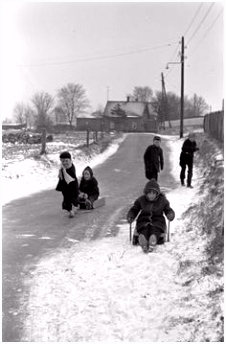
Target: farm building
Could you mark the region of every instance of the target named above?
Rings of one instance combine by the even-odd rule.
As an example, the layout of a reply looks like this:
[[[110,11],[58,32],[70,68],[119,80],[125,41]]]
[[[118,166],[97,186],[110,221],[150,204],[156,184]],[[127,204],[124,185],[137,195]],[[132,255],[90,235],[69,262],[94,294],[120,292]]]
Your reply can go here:
[[[151,103],[145,102],[131,101],[128,97],[126,101],[107,101],[104,112],[102,117],[79,117],[74,121],[73,126],[77,130],[104,131],[108,132],[113,130],[125,132],[158,132],[158,123],[157,116],[154,112]],[[61,115],[63,114],[59,114],[56,117],[56,125],[66,125],[67,123],[66,118]]]

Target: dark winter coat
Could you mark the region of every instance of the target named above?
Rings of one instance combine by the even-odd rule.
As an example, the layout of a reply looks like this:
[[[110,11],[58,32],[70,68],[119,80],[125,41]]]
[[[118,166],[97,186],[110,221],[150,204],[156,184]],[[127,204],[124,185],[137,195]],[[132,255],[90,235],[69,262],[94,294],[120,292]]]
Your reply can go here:
[[[160,171],[160,167],[162,171],[163,170],[164,164],[163,151],[161,147],[158,147],[153,144],[153,145],[148,146],[144,154],[144,158],[145,170],[148,171],[152,171],[153,169],[153,168],[158,172]]]
[[[92,169],[88,166],[84,169],[83,174],[85,170],[88,170],[90,173],[91,179],[87,180],[84,179],[84,177],[82,177],[79,188],[79,191],[87,194],[88,195],[88,199],[94,200],[98,199],[100,193],[99,190],[98,183],[96,179],[93,175],[93,173]]]
[[[154,181],[152,180],[146,184],[144,191],[144,195],[140,196],[134,203],[128,212],[127,217],[133,220],[137,217],[137,225],[136,227],[138,234],[141,229],[149,224],[151,224],[153,227],[165,232],[166,224],[164,213],[166,216],[170,214],[172,218],[171,217],[171,221],[175,216],[174,210],[170,206],[169,202],[164,194],[160,192],[159,185]],[[156,198],[152,201],[148,200],[147,194],[151,189],[156,191],[158,193]]]
[[[193,163],[194,152],[198,150],[199,149],[197,146],[196,142],[195,141],[191,142],[189,138],[185,140],[183,144],[182,149],[180,156],[180,166],[182,166],[186,164],[188,165],[192,165]]]
[[[64,178],[63,169],[63,168],[60,169],[59,174],[59,179],[58,183],[56,187],[56,191],[61,191],[64,197],[63,205],[63,209],[71,210],[71,204],[76,205],[77,205],[78,193],[78,181],[76,175],[76,170],[74,164],[72,164],[72,166],[68,169],[66,169],[66,171],[73,179],[74,177],[74,181],[71,181],[68,185]]]

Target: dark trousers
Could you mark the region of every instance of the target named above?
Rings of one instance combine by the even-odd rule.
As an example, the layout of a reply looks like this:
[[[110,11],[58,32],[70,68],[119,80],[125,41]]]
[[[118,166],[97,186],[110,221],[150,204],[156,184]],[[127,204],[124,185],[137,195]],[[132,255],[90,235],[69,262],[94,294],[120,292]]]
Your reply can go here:
[[[139,230],[139,234],[143,234],[145,237],[147,241],[148,241],[151,235],[151,234],[155,234],[157,238],[157,240],[158,242],[163,232],[161,229],[155,227],[150,224],[147,224],[149,225],[143,227]]]
[[[68,210],[68,211],[72,210],[72,207],[73,205],[77,207],[78,205],[78,199],[70,192],[72,191],[67,190],[66,191],[62,191],[63,196],[62,209]]]
[[[186,171],[186,167],[188,167],[187,176],[187,185],[191,185],[191,183],[193,172],[193,163],[191,162],[189,163],[181,163],[181,168],[180,179],[183,184],[184,182]]]
[[[153,168],[152,170],[145,170],[145,174],[147,179],[151,180],[153,177],[157,182],[158,178],[158,173],[157,169]]]

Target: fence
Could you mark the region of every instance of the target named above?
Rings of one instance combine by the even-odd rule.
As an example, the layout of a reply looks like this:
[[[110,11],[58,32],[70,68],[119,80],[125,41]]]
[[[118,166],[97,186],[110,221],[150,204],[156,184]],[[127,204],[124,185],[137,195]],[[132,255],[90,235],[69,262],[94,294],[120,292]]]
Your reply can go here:
[[[204,116],[204,131],[220,141],[224,141],[224,111],[220,111],[216,112],[210,113]]]

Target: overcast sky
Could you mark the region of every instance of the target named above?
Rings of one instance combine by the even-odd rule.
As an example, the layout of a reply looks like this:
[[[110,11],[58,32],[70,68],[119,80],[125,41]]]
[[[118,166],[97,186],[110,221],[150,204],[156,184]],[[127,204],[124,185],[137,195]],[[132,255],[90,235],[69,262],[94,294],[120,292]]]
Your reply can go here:
[[[47,92],[54,96],[59,88],[69,83],[82,84],[91,103],[93,112],[100,106],[104,107],[107,100],[125,100],[128,93],[132,93],[135,86],[149,86],[154,92],[161,89],[161,73],[164,73],[166,92],[171,91],[180,96],[181,75],[180,64],[169,64],[170,69],[166,69],[167,62],[180,62],[181,36],[185,37],[185,95],[191,97],[195,94],[204,98],[212,110],[220,110],[222,106],[223,92],[223,17],[223,2],[212,3],[208,2],[119,2],[22,2],[1,1],[1,23],[2,27],[1,48],[1,96],[2,118],[11,117],[16,102],[22,102],[29,103],[32,95],[36,92]]]

